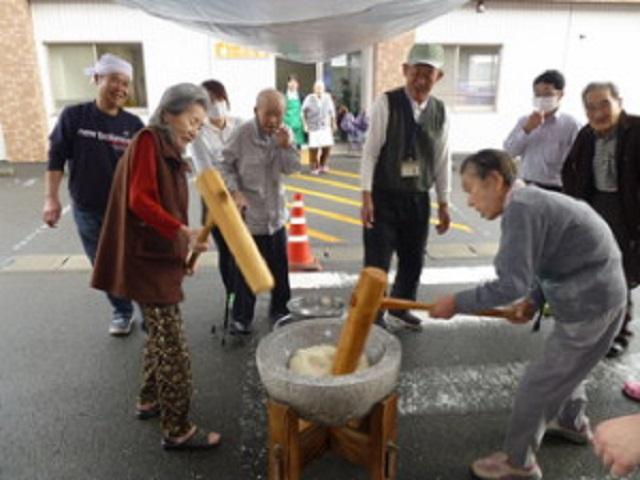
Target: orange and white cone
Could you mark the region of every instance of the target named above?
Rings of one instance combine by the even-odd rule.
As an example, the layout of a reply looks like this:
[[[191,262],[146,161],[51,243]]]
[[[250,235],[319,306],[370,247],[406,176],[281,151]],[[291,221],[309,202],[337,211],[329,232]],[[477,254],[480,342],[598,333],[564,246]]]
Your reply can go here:
[[[289,266],[289,271],[317,271],[322,269],[321,265],[313,255],[310,248],[304,212],[303,196],[299,193],[295,193],[293,199],[287,245]]]

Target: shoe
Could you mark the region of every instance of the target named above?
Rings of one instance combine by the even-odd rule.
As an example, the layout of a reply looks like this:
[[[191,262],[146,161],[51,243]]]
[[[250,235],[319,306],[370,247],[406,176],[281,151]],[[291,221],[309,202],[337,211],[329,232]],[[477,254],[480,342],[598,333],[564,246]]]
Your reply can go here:
[[[640,403],[640,381],[628,381],[624,383],[622,390],[623,394],[630,399]]]
[[[606,358],[616,358],[622,355],[627,349],[629,342],[629,338],[622,333],[615,337],[611,346],[607,354],[606,353]]]
[[[592,441],[593,435],[589,420],[585,418],[582,427],[578,430],[571,428],[564,427],[555,419],[547,423],[545,434],[547,436],[553,437],[565,440],[578,445],[585,445]]]
[[[272,327],[272,329],[276,329],[284,326],[292,322],[294,318],[292,314],[288,312],[284,313],[270,315],[270,320]]]
[[[327,165],[322,165],[324,166],[319,167],[319,171],[322,173],[328,173],[330,169],[329,168]]]
[[[488,456],[477,460],[470,465],[470,472],[473,478],[481,480],[542,480],[542,473],[539,467],[535,462],[530,466],[525,468],[521,468],[513,466],[509,463],[507,454],[504,452],[496,452]]]
[[[148,408],[143,409],[137,406],[135,413],[137,419],[142,420],[147,420],[155,418],[160,416],[160,406],[156,404]]]
[[[314,168],[316,169],[311,169],[310,172],[311,175],[320,175],[321,171],[321,169],[319,168]]]
[[[233,321],[230,323],[229,334],[234,335],[250,335],[252,331],[250,325],[245,325],[244,323],[237,321]]]
[[[388,313],[395,318],[401,320],[405,325],[411,329],[416,330],[421,330],[422,326],[422,322],[420,318],[408,311],[404,310],[389,310]]]
[[[128,335],[131,331],[133,323],[133,319],[130,317],[115,316],[112,320],[109,329],[109,334],[113,336],[124,336]]]
[[[218,433],[215,441],[212,444],[209,439],[209,433],[203,431],[197,428],[192,435],[186,440],[178,443],[168,438],[163,438],[161,443],[163,450],[172,450],[176,451],[181,450],[206,450],[215,448],[220,445],[220,436]]]

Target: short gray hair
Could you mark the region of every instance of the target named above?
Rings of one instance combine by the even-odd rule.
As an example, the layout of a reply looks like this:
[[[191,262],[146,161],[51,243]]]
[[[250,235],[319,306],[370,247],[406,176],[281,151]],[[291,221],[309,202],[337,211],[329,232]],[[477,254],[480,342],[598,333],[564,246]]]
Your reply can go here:
[[[604,89],[608,90],[613,98],[619,101],[621,100],[620,94],[617,85],[612,82],[590,82],[584,89],[582,93],[583,104],[587,105],[586,104],[586,98],[588,94],[595,90],[599,90]]]
[[[517,169],[515,163],[510,155],[506,151],[495,149],[483,149],[467,157],[461,164],[460,171],[461,176],[470,167],[474,167],[474,173],[482,180],[486,179],[493,170],[503,177],[505,182],[508,186],[512,186],[517,176]]]
[[[165,112],[174,115],[179,115],[185,111],[193,104],[200,104],[206,112],[209,106],[209,98],[206,90],[202,87],[189,83],[181,83],[169,87],[163,94],[157,107],[149,120],[149,126],[152,126],[167,130],[169,128],[163,118]]]

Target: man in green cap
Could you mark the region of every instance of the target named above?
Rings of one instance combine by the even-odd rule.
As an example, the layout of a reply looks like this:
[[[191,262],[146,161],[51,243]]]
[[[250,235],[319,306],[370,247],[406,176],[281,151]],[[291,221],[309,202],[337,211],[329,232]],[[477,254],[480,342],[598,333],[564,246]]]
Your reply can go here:
[[[398,257],[397,275],[391,293],[393,297],[415,300],[422,269],[430,216],[430,188],[435,185],[438,207],[438,222],[436,229],[439,234],[446,232],[450,224],[448,206],[450,190],[450,157],[448,137],[449,122],[444,103],[430,94],[434,86],[443,76],[444,52],[440,45],[418,43],[413,46],[403,67],[405,85],[385,93],[377,98],[372,108],[370,129],[363,150],[361,170],[362,203],[361,216],[364,228],[365,266],[373,266],[388,271],[393,253]],[[390,310],[389,314],[415,329],[420,329],[420,319],[408,311]]]

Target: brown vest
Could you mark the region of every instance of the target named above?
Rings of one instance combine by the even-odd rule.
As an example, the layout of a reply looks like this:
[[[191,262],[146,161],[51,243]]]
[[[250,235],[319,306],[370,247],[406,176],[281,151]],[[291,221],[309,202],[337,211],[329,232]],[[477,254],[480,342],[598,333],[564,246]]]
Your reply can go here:
[[[138,140],[144,132],[152,133],[156,147],[157,179],[160,203],[165,210],[184,224],[188,226],[188,187],[186,175],[189,167],[174,146],[170,144],[160,130],[150,127],[140,131],[132,141],[118,163],[114,176],[107,209],[104,219],[93,271],[92,286],[116,296],[133,300],[143,304],[176,304],[183,299],[181,284],[185,273],[185,260],[188,253],[188,241],[180,234],[170,241],[139,219],[128,207],[130,177]]]

